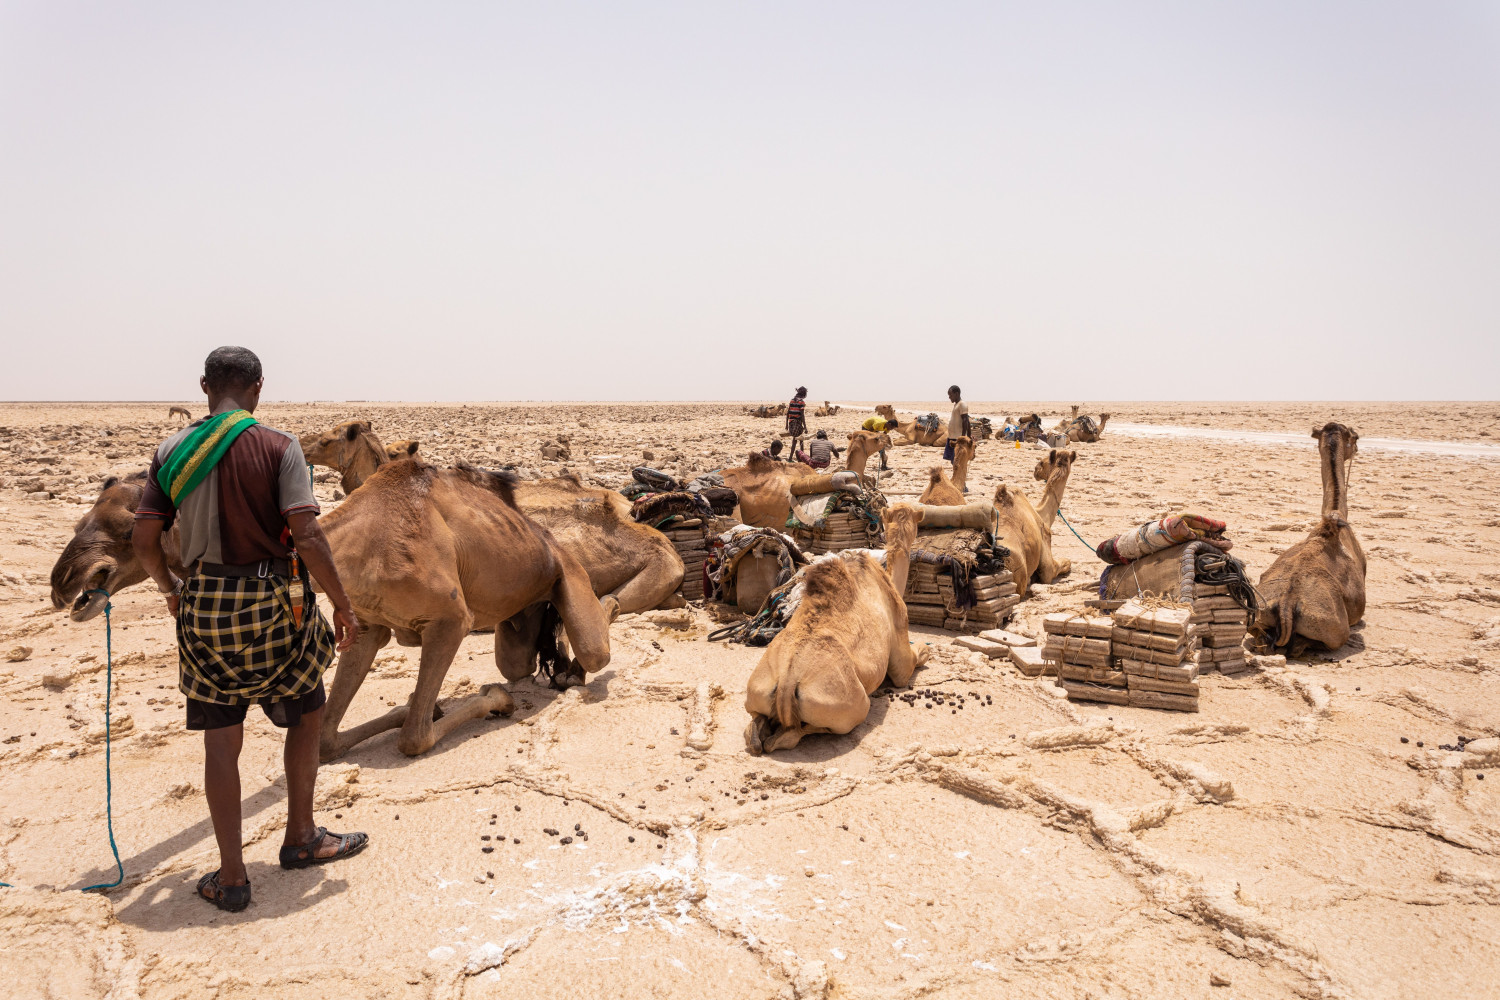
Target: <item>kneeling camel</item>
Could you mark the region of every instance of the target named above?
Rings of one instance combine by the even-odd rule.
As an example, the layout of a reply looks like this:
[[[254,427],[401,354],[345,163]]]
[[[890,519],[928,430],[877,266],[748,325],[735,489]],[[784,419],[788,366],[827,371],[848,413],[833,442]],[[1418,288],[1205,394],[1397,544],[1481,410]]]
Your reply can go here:
[[[896,687],[907,687],[917,667],[927,660],[930,650],[909,643],[907,610],[902,597],[909,569],[909,554],[920,516],[910,505],[896,505],[882,513],[887,543],[885,567],[867,551],[851,550],[826,556],[803,570],[803,599],[784,630],[770,643],[748,682],[745,705],[752,718],[746,731],[747,749],[753,754],[795,747],[805,735],[820,733],[847,734],[869,716],[870,696],[887,678]]]

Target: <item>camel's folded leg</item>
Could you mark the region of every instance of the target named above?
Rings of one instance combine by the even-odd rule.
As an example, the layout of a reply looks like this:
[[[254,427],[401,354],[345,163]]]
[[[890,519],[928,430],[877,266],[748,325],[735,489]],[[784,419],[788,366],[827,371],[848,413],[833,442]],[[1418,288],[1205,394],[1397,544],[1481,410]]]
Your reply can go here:
[[[909,687],[916,669],[928,660],[932,650],[925,645],[919,646],[911,644],[909,634],[909,620],[904,602],[896,597],[892,611],[893,627],[890,644],[887,677],[892,685],[898,687]]]
[[[1071,570],[1071,559],[1053,556],[1049,543],[1042,551],[1038,566],[1038,575],[1041,583],[1050,584],[1060,577],[1067,576]]]
[[[684,574],[679,560],[675,560],[675,565],[670,562],[648,565],[610,595],[616,600],[620,612],[633,613],[659,608],[682,584]]]
[[[339,726],[353,699],[371,667],[378,652],[390,639],[391,629],[380,626],[369,626],[361,629],[354,645],[339,658],[320,728],[319,749],[321,760],[326,762],[337,758],[353,746],[374,733],[400,724],[399,720],[389,725],[383,725],[371,732],[369,722],[340,735]]]
[[[563,572],[553,591],[552,600],[562,620],[573,659],[586,673],[593,673],[603,669],[610,661],[609,622],[599,601],[595,596],[587,572],[567,551],[560,550],[558,554]]]

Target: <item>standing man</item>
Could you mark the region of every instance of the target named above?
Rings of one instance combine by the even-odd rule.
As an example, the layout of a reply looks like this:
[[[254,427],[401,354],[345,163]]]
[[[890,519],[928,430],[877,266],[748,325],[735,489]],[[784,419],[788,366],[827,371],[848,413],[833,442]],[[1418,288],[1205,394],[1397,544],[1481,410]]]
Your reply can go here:
[[[959,386],[953,384],[948,391],[948,397],[953,405],[947,428],[948,434],[943,458],[951,462],[954,457],[955,439],[961,436],[973,438],[967,404],[961,401],[961,391]]]
[[[806,387],[798,387],[793,398],[788,405],[786,415],[786,429],[791,437],[790,448],[790,453],[795,456],[799,449],[802,438],[806,431],[805,410],[805,403],[807,392]]]
[[[365,833],[333,834],[313,823],[313,793],[318,764],[319,733],[326,697],[321,677],[336,653],[351,647],[359,627],[316,519],[319,509],[297,438],[259,423],[252,416],[264,384],[260,359],[244,347],[220,347],[207,357],[200,385],[208,398],[209,415],[172,436],[157,449],[135,517],[132,546],[175,617],[179,654],[179,690],[187,697],[186,728],[205,732],[205,792],[221,860],[220,869],[199,879],[197,893],[224,911],[244,910],[252,896],[242,854],[241,789],[238,762],[248,706],[258,704],[276,727],[288,730],[284,753],[289,817],[279,859],[284,870],[320,864],[357,854],[369,841]],[[176,519],[180,530],[182,563],[194,572],[185,582],[170,574],[161,546],[162,533]],[[309,570],[335,607],[332,631],[305,581]]]

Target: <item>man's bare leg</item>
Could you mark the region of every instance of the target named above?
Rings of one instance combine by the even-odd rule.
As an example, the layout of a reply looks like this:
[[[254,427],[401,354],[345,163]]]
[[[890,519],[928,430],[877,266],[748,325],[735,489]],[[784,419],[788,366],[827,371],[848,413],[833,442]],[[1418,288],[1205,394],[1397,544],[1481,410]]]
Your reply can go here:
[[[204,732],[205,752],[204,788],[221,860],[218,882],[223,886],[241,886],[248,882],[243,860],[241,825],[241,787],[238,760],[243,743],[243,724],[209,730]]]
[[[284,766],[287,778],[288,816],[284,846],[304,846],[312,840],[317,830],[314,820],[313,799],[319,760],[319,737],[325,706],[303,714],[299,724],[288,729],[284,749]],[[337,852],[338,838],[326,834],[312,853],[317,857],[327,857]]]

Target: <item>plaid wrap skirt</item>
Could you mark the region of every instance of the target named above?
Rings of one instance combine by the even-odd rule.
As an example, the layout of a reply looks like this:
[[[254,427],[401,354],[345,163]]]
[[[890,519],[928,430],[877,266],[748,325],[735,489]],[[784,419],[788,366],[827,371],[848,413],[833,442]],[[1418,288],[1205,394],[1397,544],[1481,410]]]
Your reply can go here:
[[[183,592],[176,623],[180,665],[179,690],[191,699],[221,705],[243,705],[265,700],[279,701],[300,698],[314,690],[336,654],[333,634],[308,588],[303,628],[296,629],[288,579],[283,577],[247,578],[198,575],[190,577]]]

